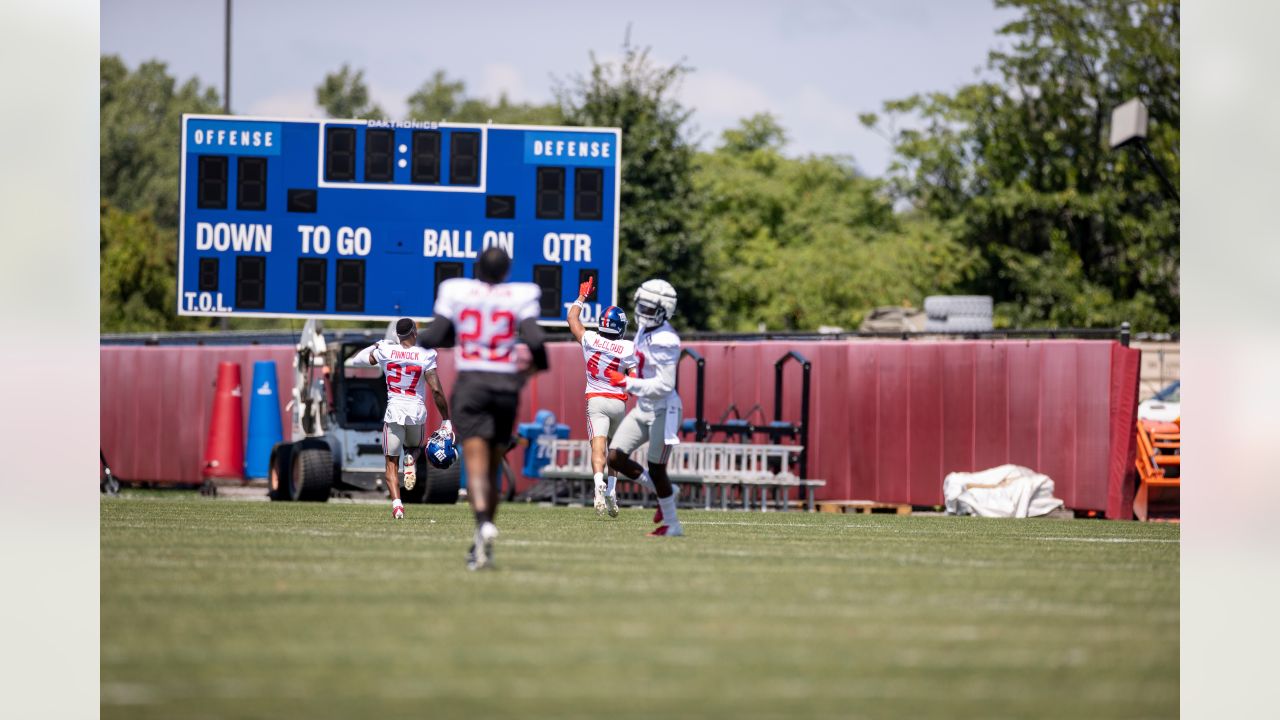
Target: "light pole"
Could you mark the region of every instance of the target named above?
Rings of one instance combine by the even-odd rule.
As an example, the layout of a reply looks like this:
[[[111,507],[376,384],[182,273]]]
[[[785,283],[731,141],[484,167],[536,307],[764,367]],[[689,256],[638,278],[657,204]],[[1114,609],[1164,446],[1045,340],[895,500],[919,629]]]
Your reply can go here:
[[[232,0],[225,0],[224,45],[224,99],[223,106],[224,114],[231,115],[231,110],[230,100],[231,94],[231,22]],[[229,318],[224,316],[219,319],[219,329],[226,332],[229,328]]]
[[[1179,195],[1157,160],[1151,152],[1146,141],[1148,126],[1148,114],[1146,106],[1139,100],[1135,98],[1115,108],[1112,112],[1109,143],[1113,150],[1129,145],[1136,146],[1150,167],[1159,178],[1167,194],[1176,202],[1180,202]]]
[[[224,46],[224,101],[223,105],[224,113],[229,115],[231,111],[230,107],[231,89],[231,32],[232,0],[225,0]]]

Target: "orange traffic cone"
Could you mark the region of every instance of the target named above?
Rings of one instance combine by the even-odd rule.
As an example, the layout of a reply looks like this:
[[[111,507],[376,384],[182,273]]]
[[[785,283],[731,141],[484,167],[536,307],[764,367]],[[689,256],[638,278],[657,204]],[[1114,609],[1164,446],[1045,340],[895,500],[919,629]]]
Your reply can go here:
[[[202,474],[205,478],[242,478],[244,473],[243,413],[240,368],[238,362],[219,362],[211,422],[204,455]]]

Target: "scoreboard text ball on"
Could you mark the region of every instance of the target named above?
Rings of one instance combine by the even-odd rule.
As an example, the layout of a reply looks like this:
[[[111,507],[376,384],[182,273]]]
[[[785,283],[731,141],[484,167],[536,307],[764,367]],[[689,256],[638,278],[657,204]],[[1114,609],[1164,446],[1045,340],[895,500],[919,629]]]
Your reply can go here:
[[[542,287],[541,319],[563,325],[580,283],[594,276],[598,290],[585,315],[596,316],[609,304],[616,304],[620,183],[620,129],[349,120],[294,120],[184,114],[178,293],[178,311],[181,315],[374,319],[432,316],[437,286],[445,279],[473,275],[474,262],[486,247],[498,245],[512,257],[511,280],[533,282]]]

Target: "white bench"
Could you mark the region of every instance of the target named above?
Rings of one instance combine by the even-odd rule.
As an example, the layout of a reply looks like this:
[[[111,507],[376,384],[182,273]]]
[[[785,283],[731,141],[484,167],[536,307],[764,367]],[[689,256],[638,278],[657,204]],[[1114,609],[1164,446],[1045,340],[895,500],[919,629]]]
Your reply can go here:
[[[764,445],[729,443],[682,443],[672,447],[668,462],[668,473],[672,482],[701,490],[703,508],[713,508],[712,494],[719,489],[719,509],[729,509],[731,495],[735,494],[743,509],[750,510],[757,505],[762,512],[769,509],[769,492],[773,490],[779,509],[789,509],[791,488],[808,488],[806,505],[809,512],[814,510],[813,489],[826,485],[825,481],[799,478],[788,471],[802,447],[791,445]],[[540,470],[540,477],[555,483],[567,481],[572,491],[581,482],[584,505],[592,490],[591,452],[588,440],[551,440],[551,462]],[[634,460],[644,466],[648,446],[643,446],[630,455]],[[629,482],[624,476],[618,482]]]

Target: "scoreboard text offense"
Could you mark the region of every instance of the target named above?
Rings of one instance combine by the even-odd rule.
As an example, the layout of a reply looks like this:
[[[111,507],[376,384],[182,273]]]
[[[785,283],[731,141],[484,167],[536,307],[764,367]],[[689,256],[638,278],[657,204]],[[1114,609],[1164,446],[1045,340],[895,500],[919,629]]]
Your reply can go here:
[[[595,276],[598,292],[585,314],[593,317],[616,300],[620,174],[620,130],[614,129],[332,120],[294,120],[184,115],[178,293],[178,312],[183,315],[376,319],[431,316],[437,287],[445,278],[472,277],[475,260],[486,247],[500,245],[512,257],[511,280],[534,282],[542,288],[541,319],[548,323],[562,323],[582,281]]]

